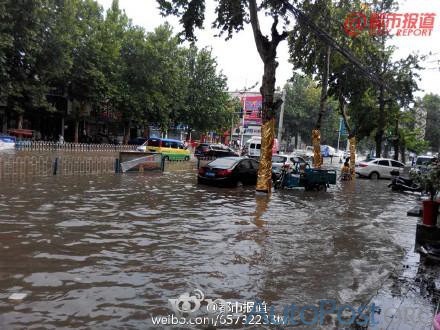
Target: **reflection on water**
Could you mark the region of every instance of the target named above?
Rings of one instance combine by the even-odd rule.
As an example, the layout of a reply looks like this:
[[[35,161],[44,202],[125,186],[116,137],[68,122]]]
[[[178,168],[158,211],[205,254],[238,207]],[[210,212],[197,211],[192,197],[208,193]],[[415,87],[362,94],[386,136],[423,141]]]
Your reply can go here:
[[[398,241],[390,234],[394,229],[388,217],[381,217],[382,211],[391,212],[397,217],[405,216],[407,204],[414,197],[389,193],[386,183],[358,180],[330,189],[327,193],[305,192],[301,190],[276,192],[269,198],[255,195],[253,188],[221,189],[196,185],[194,171],[180,171],[161,175],[130,175],[91,177],[46,177],[0,186],[0,328],[24,328],[43,325],[47,328],[148,328],[150,316],[170,314],[168,299],[174,299],[186,291],[199,288],[209,297],[244,301],[259,298],[276,306],[294,303],[298,305],[312,304],[321,299],[334,299],[346,303],[365,303],[403,253]],[[17,303],[7,299],[12,292],[26,292],[27,298]]]

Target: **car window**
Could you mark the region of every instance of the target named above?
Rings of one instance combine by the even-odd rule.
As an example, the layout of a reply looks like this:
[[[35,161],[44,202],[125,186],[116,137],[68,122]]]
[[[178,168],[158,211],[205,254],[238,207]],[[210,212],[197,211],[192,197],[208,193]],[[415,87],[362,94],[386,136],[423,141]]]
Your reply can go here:
[[[255,148],[255,144],[251,143],[253,144],[250,144],[250,148],[253,149]]]
[[[239,165],[240,169],[251,169],[252,167],[251,162],[248,160],[243,160]]]
[[[207,166],[212,167],[218,168],[222,168],[227,169],[225,168],[230,168],[240,159],[234,158],[219,158],[207,164]]]
[[[430,157],[418,157],[416,161],[416,165],[427,165],[431,164],[432,160],[432,158]]]
[[[170,142],[170,147],[176,149],[180,148],[179,147],[179,143],[177,142]]]
[[[400,167],[398,168],[403,167],[404,167],[404,164],[400,163],[401,162],[393,161],[392,159],[391,163],[392,165],[390,166],[395,167]]]
[[[286,162],[287,158],[286,157],[278,156],[272,156],[272,162],[277,163],[282,163]]]
[[[165,148],[171,148],[171,142],[167,141],[162,141],[162,147]]]
[[[298,157],[291,157],[290,160],[291,162],[296,163],[303,163],[305,162],[302,158]]]
[[[260,150],[261,148],[261,144],[257,144],[256,147],[257,150]]]
[[[385,166],[390,166],[389,163],[389,161],[387,160],[380,160],[379,162],[378,160],[378,165]]]

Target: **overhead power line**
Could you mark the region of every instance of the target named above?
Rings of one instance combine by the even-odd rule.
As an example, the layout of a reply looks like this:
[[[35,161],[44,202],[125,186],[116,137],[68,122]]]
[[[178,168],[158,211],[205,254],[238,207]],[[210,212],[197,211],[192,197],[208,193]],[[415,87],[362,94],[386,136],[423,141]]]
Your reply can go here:
[[[398,96],[378,75],[371,71],[367,69],[363,63],[348,49],[342,46],[327,32],[321,28],[307,15],[297,8],[296,8],[286,0],[280,0],[300,24],[305,24],[314,32],[317,37],[323,41],[328,45],[337,51],[343,56],[351,63],[355,66],[364,74],[373,81],[386,89],[394,95]]]

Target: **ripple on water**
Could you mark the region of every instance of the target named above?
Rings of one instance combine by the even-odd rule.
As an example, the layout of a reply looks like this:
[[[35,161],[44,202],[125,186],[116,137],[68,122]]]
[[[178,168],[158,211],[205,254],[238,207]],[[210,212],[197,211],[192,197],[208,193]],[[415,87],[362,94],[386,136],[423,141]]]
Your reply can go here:
[[[300,305],[314,303],[320,299],[336,299],[345,303],[365,302],[391,270],[402,254],[401,246],[407,244],[398,231],[412,230],[402,222],[390,220],[404,214],[412,197],[392,195],[387,189],[386,182],[361,180],[334,187],[326,193],[305,192],[301,190],[275,192],[269,201],[255,196],[253,188],[222,189],[197,185],[193,171],[181,171],[162,175],[129,175],[86,177],[39,178],[31,182],[18,183],[18,190],[0,186],[0,242],[3,246],[0,256],[0,292],[11,292],[16,289],[30,294],[22,303],[12,304],[0,293],[0,318],[3,327],[37,327],[42,324],[50,328],[76,327],[117,328],[144,328],[151,313],[169,314],[168,299],[173,299],[197,287],[210,299],[222,298],[244,301],[259,298],[278,306],[293,303]]]

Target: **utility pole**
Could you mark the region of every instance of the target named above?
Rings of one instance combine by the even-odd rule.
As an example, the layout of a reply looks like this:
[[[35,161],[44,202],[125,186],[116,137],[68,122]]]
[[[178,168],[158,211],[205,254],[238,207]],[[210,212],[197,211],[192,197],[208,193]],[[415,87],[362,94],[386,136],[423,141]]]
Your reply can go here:
[[[286,94],[286,89],[284,86],[282,94],[282,102],[280,112],[279,122],[278,129],[278,136],[277,134],[278,143],[281,144],[282,133],[283,127],[283,123],[284,113]]]
[[[244,136],[245,126],[244,128],[245,123],[246,105],[246,94],[244,94],[243,103],[243,109],[242,122],[241,137],[241,141],[240,146],[243,150]]]

